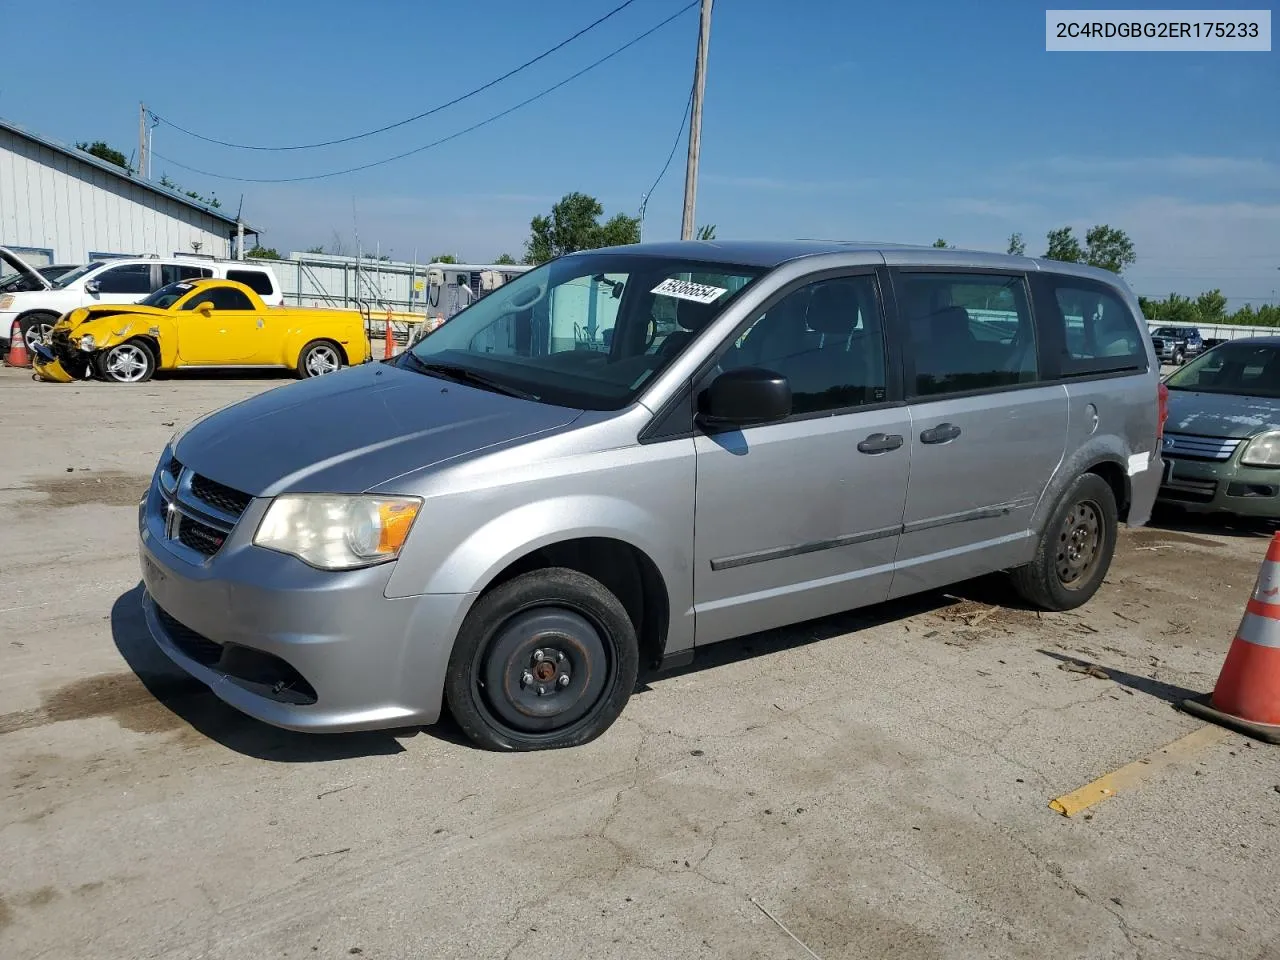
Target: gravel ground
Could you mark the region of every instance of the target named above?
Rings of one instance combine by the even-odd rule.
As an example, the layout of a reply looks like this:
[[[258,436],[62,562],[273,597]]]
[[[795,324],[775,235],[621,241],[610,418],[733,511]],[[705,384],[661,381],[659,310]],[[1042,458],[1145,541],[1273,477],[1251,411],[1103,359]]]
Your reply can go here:
[[[205,411],[288,381],[181,376],[136,387],[35,384],[20,370],[0,373],[0,510],[5,518],[0,557],[0,954],[6,958],[545,957],[765,958],[1280,957],[1280,752],[1231,734],[1154,770],[1145,782],[1069,820],[1050,811],[1047,801],[1204,726],[1170,704],[1212,687],[1270,537],[1270,529],[1161,517],[1161,525],[1124,533],[1113,570],[1099,597],[1075,615],[1041,615],[1019,608],[996,579],[710,647],[688,671],[649,678],[612,731],[584,749],[514,757],[471,750],[447,723],[432,729],[321,737],[281,732],[243,718],[167,665],[140,624],[134,505],[171,430]],[[1096,663],[1105,680],[1070,666]]]

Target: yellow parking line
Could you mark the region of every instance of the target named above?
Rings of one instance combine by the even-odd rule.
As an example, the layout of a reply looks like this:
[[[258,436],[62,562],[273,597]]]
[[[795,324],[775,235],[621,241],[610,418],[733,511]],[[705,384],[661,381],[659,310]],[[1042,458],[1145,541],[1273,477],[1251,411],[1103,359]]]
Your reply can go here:
[[[1188,757],[1203,748],[1227,738],[1232,732],[1215,725],[1206,725],[1193,732],[1168,744],[1149,756],[1128,764],[1050,802],[1050,808],[1065,816],[1070,817],[1117,793],[1134,788],[1149,776],[1171,764]]]

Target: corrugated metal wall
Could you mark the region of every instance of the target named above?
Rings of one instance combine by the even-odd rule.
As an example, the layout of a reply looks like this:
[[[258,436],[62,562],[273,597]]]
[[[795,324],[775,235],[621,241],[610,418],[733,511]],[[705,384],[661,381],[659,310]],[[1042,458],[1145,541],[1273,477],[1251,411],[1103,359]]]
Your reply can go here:
[[[91,253],[171,255],[175,252],[192,253],[192,243],[200,243],[199,253],[225,257],[231,255],[230,227],[217,219],[110,173],[0,128],[0,245],[53,250],[52,261],[66,263],[87,262]]]

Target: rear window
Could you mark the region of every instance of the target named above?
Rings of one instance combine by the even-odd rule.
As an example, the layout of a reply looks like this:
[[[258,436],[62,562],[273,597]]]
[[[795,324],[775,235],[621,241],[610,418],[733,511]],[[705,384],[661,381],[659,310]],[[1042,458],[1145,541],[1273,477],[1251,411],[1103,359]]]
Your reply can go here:
[[[1144,338],[1127,305],[1105,285],[1078,279],[1048,277],[1052,295],[1048,322],[1060,324],[1065,348],[1062,371],[1065,375],[1146,370],[1147,360]]]
[[[261,296],[269,296],[275,293],[271,275],[263,271],[251,270],[229,270],[226,279],[244,284]]]

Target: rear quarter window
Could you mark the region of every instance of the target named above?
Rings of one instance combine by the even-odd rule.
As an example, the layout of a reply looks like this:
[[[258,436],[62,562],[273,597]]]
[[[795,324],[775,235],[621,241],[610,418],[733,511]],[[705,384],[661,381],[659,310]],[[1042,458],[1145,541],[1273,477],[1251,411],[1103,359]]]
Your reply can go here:
[[[229,270],[227,274],[227,280],[242,283],[261,296],[269,296],[274,294],[275,290],[271,275],[263,271],[251,270]]]
[[[1046,340],[1061,343],[1061,373],[1066,376],[1147,370],[1146,325],[1137,322],[1127,304],[1113,289],[1104,284],[1085,279],[1051,276],[1038,278],[1041,289],[1037,311],[1040,324],[1052,328],[1046,330]],[[1155,336],[1168,335],[1156,330]]]

